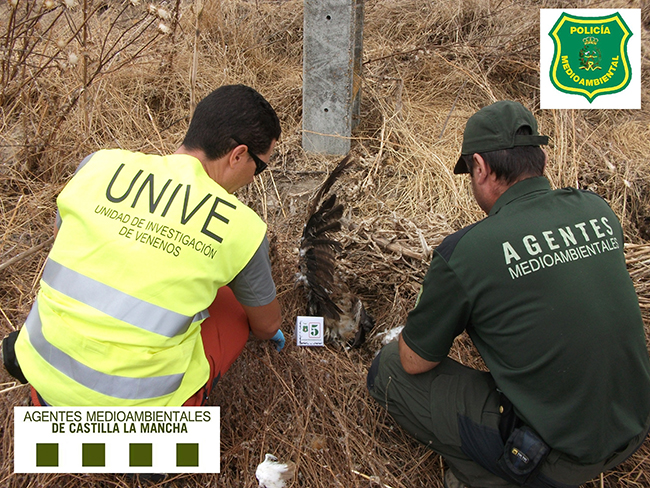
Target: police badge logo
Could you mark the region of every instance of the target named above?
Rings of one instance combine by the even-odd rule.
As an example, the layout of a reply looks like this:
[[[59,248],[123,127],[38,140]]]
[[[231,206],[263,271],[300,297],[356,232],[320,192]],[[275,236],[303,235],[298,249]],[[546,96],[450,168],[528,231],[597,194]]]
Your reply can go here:
[[[580,95],[586,98],[590,104],[599,96],[617,93],[625,89],[629,84],[632,77],[632,72],[627,50],[627,46],[632,33],[619,13],[598,17],[579,17],[563,12],[549,33],[554,43],[555,48],[550,70],[550,79],[555,88],[565,93]]]
[[[602,56],[600,50],[596,46],[598,42],[598,38],[592,37],[591,36],[584,39],[583,38],[584,46],[580,51],[580,69],[593,70],[603,68],[599,66]]]

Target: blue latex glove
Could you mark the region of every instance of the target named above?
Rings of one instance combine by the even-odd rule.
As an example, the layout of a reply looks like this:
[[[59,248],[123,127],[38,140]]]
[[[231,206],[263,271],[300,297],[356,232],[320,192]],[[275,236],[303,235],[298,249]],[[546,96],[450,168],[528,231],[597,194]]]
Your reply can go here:
[[[284,335],[280,329],[278,329],[277,333],[270,339],[274,344],[277,351],[279,352],[284,348],[285,344],[285,339]]]

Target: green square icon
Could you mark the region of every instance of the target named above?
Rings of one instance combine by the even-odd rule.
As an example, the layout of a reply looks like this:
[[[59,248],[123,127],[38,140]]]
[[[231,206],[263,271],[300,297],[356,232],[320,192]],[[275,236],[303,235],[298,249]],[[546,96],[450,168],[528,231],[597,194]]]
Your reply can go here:
[[[58,467],[58,447],[59,447],[57,443],[36,443],[36,467]]]
[[[101,443],[83,443],[82,446],[82,465],[85,467],[101,467],[105,466],[105,444]]]
[[[152,444],[148,443],[130,443],[129,446],[129,465],[133,467],[152,467]]]
[[[196,443],[177,443],[177,463],[177,467],[199,467],[199,458],[198,454],[199,450],[199,445]]]

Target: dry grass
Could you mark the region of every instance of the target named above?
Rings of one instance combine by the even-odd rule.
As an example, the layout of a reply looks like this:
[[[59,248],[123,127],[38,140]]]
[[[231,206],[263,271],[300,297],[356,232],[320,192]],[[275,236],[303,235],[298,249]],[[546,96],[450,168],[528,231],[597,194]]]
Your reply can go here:
[[[222,83],[246,83],[258,89],[277,109],[285,129],[273,161],[273,168],[240,195],[268,221],[272,238],[274,273],[285,317],[282,329],[290,336],[295,316],[303,312],[303,296],[294,286],[298,243],[307,198],[336,161],[301,151],[302,0],[224,0],[217,2],[170,1],[168,21],[147,13],[147,7],[117,0],[81,2],[70,10],[55,2],[47,13],[40,2],[21,0],[13,11],[9,2],[0,6],[0,88],[0,336],[21,326],[32,302],[49,245],[57,195],[82,157],[102,147],[115,147],[157,153],[173,152],[181,141],[193,103]],[[419,0],[366,0],[362,123],[355,134],[354,155],[357,162],[336,188],[346,207],[342,274],[376,317],[379,331],[403,324],[423,278],[431,251],[445,235],[482,217],[465,179],[451,175],[466,119],[480,107],[502,98],[517,99],[536,112],[542,131],[552,137],[547,175],[554,186],[576,185],[594,190],[606,198],[624,223],[629,268],[637,288],[646,324],[650,326],[650,165],[650,115],[645,111],[539,111],[539,7],[568,7],[567,2],[466,0],[434,2]],[[290,345],[278,355],[266,343],[252,342],[215,391],[212,400],[222,408],[221,475],[174,476],[168,486],[256,487],[254,471],[266,452],[297,462],[299,473],[296,485],[314,488],[380,486],[373,479],[393,488],[442,487],[441,458],[409,439],[365,392],[365,372],[380,342],[372,337],[360,351],[346,352],[333,347],[306,349]],[[137,486],[139,482],[117,475],[13,475],[12,407],[27,403],[26,387],[11,388],[7,374],[2,372],[0,484],[9,487]],[[586,487],[650,487],[649,442],[629,461]],[[469,340],[462,335],[451,354],[465,364],[483,367]],[[647,31],[643,31],[643,108],[650,103]],[[638,1],[589,1],[569,2],[571,7],[641,7]],[[646,2],[642,16],[648,29],[650,8]],[[162,20],[171,31],[163,36],[158,29]]]

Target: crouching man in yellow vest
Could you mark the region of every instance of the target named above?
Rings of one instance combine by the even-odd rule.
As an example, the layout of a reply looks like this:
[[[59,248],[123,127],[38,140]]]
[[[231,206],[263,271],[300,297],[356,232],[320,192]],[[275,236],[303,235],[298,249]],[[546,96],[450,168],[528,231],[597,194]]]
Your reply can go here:
[[[46,263],[37,299],[14,344],[3,344],[5,365],[9,355],[32,387],[33,403],[57,406],[171,406],[204,404],[213,385],[242,352],[250,332],[259,339],[272,339],[279,351],[285,343],[280,327],[281,312],[271,274],[265,223],[232,194],[265,168],[282,129],[275,111],[257,91],[240,84],[217,88],[198,104],[183,143],[173,155],[159,156],[120,150],[101,150],[87,157],[57,199],[58,211],[55,242]]]

